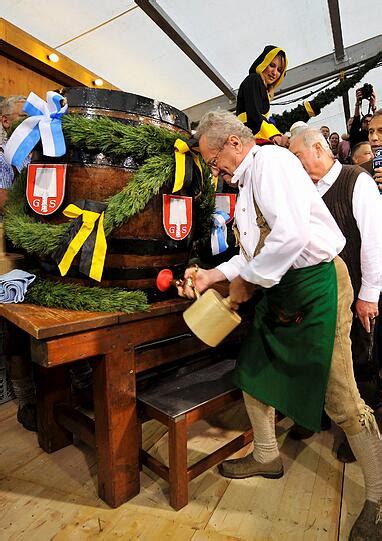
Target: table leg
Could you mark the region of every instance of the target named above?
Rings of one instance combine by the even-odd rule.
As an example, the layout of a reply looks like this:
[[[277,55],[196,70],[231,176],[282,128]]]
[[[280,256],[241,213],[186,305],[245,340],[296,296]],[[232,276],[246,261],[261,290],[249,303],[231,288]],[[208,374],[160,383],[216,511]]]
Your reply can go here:
[[[139,448],[136,407],[136,393],[134,360],[134,348],[131,346],[125,347],[122,337],[111,345],[111,352],[97,359],[94,363],[94,387],[95,427],[97,454],[99,496],[112,507],[117,507],[137,494],[140,488],[139,477]]]
[[[61,403],[66,404],[70,404],[71,399],[70,382],[67,368],[62,366],[46,368],[35,364],[34,369],[36,387],[37,409],[38,440],[41,448],[46,452],[50,453],[71,444],[73,440],[72,434],[57,423],[54,417],[54,410],[55,404]]]
[[[169,423],[169,474],[170,496],[170,504],[175,510],[179,510],[188,503],[188,485],[187,462],[187,426],[186,415],[183,415]]]

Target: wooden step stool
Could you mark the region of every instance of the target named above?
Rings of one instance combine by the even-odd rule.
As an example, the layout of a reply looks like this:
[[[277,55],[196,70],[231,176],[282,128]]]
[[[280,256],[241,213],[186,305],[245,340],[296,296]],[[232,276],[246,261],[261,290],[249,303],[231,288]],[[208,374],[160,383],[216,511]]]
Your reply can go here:
[[[253,437],[252,430],[248,430],[228,443],[221,447],[191,466],[187,462],[187,430],[189,425],[218,411],[238,400],[242,399],[242,392],[232,384],[232,375],[235,365],[235,360],[225,359],[208,365],[189,374],[176,376],[172,375],[165,377],[154,383],[153,387],[138,394],[138,409],[142,422],[154,418],[168,427],[169,463],[168,467],[142,449],[141,454],[141,462],[170,484],[170,504],[176,511],[188,504],[188,482],[210,468],[228,457],[252,441]]]

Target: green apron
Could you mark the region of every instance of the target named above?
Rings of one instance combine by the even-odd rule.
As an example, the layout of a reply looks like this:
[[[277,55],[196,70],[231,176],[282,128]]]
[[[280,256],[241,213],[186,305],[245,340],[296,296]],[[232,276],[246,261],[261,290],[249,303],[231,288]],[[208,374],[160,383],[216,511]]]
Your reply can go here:
[[[290,269],[283,277],[278,285],[264,290],[264,296],[256,306],[253,324],[241,348],[234,379],[237,386],[264,403],[270,405],[299,424],[311,430],[319,432],[333,348],[337,314],[337,283],[334,262],[298,269]]]

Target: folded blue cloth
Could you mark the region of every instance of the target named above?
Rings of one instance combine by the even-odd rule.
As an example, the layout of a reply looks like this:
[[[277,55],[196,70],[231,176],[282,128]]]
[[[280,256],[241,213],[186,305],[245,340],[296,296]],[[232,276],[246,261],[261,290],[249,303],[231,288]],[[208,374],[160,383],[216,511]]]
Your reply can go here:
[[[29,285],[35,280],[36,276],[34,275],[19,269],[15,269],[5,274],[0,276],[0,303],[16,303],[23,302],[25,294]]]

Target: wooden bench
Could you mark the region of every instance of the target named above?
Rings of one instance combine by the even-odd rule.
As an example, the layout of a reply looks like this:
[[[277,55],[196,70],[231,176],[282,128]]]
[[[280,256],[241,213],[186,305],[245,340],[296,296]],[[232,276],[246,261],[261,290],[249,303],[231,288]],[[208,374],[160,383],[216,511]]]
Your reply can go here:
[[[225,359],[198,369],[193,372],[183,375],[169,375],[158,380],[149,388],[138,394],[138,412],[141,422],[153,418],[168,426],[169,466],[163,464],[145,450],[141,449],[141,462],[170,484],[170,505],[178,511],[188,503],[188,482],[251,442],[253,438],[252,430],[248,430],[207,456],[189,467],[187,460],[187,430],[189,425],[218,411],[236,401],[242,399],[242,392],[232,384],[232,375],[236,360]]]

